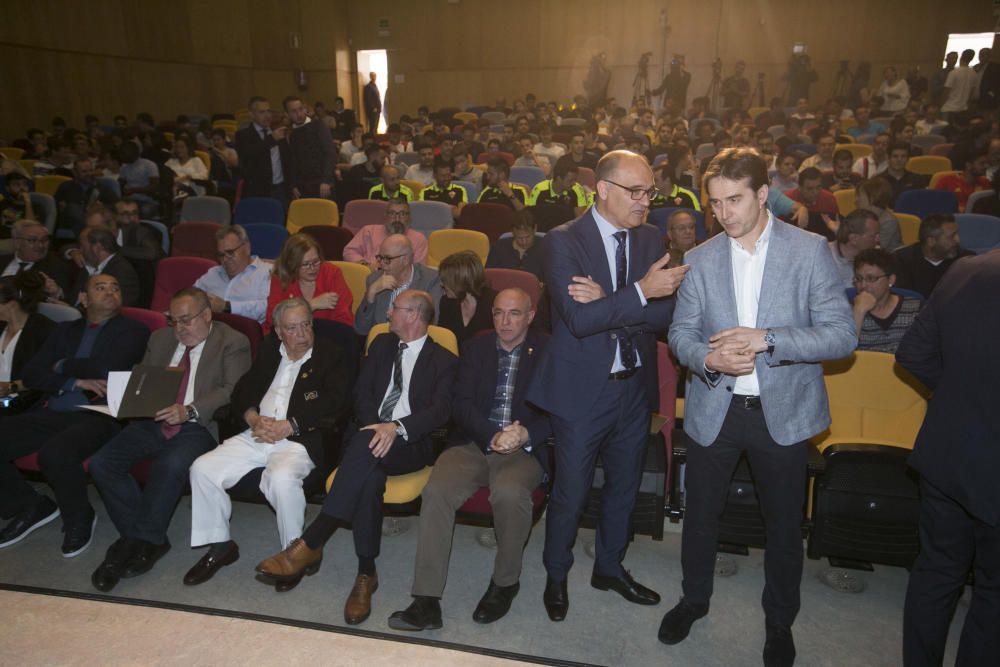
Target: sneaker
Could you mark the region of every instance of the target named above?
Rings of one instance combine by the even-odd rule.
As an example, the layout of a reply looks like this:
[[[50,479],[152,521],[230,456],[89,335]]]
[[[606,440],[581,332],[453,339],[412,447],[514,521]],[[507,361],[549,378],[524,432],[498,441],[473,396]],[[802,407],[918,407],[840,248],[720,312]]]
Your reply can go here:
[[[71,558],[77,556],[88,548],[93,540],[94,532],[97,522],[97,516],[95,512],[92,521],[80,524],[66,529],[62,547],[62,555],[66,558]]]
[[[42,499],[29,508],[16,515],[0,532],[0,549],[18,543],[35,530],[56,519],[60,514],[58,507],[49,497],[43,495]]]

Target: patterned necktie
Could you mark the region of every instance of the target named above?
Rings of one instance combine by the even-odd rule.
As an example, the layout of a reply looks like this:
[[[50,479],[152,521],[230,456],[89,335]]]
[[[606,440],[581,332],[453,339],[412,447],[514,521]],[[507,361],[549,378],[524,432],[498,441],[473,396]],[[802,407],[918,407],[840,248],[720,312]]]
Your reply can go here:
[[[177,404],[184,405],[190,373],[190,357],[191,347],[185,347],[185,350],[180,361],[179,367],[184,369],[184,373],[180,384],[175,402]],[[175,436],[181,429],[181,424],[169,425],[165,422],[161,422],[161,431],[165,439],[169,440]]]
[[[627,231],[618,231],[613,235],[617,243],[616,250],[616,279],[615,292],[626,288],[628,272],[626,249],[627,245]],[[630,336],[622,332],[618,336],[621,361],[626,370],[630,371],[635,368],[636,359],[635,350]]]
[[[17,273],[18,274],[19,274],[25,271],[28,267],[30,263],[28,262],[22,261],[18,261],[18,265],[19,267]]]
[[[402,394],[402,364],[404,351],[408,348],[407,344],[400,342],[393,368],[392,385],[391,389],[385,399],[379,412],[379,417],[382,422],[386,422],[391,421],[393,412]]]

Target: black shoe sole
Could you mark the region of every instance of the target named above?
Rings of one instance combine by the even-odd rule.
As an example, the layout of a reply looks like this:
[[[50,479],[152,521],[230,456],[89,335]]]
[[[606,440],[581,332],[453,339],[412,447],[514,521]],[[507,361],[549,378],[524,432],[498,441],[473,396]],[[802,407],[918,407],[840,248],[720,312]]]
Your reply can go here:
[[[23,540],[36,530],[51,522],[60,516],[60,511],[57,507],[53,512],[46,516],[30,526],[23,532],[19,535],[0,544],[0,548],[8,547],[18,543]]]
[[[183,580],[184,585],[191,586],[199,585],[210,580],[224,567],[233,564],[239,560],[239,552],[237,548],[232,556],[217,562],[215,566],[211,570],[207,577],[189,578],[186,574]]]
[[[432,630],[441,629],[444,624],[440,621],[432,621],[423,625],[412,624],[399,617],[390,616],[388,620],[388,625],[391,629],[403,631],[414,632],[426,630]]]

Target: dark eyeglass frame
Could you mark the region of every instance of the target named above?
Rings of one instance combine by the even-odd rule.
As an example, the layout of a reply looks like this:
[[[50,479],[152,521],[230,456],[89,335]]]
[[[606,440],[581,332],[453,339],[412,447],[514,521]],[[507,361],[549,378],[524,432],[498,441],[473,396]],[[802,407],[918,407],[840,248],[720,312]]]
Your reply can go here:
[[[244,241],[232,249],[216,252],[216,257],[219,259],[226,258],[230,258],[234,257],[237,251],[243,247],[247,243]]]
[[[661,193],[655,186],[648,189],[646,189],[639,187],[630,187],[620,184],[609,179],[602,179],[606,182],[616,186],[628,192],[632,200],[639,201],[645,196],[651,201]]]

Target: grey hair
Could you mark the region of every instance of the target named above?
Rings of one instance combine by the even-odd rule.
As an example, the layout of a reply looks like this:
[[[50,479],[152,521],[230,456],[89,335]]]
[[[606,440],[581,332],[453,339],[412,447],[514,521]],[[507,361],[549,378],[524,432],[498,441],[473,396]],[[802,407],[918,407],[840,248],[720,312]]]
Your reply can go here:
[[[275,306],[272,315],[272,321],[276,326],[280,326],[282,316],[285,311],[299,307],[305,309],[309,317],[309,322],[312,323],[312,310],[308,302],[304,299],[300,297],[292,297],[282,301]]]

